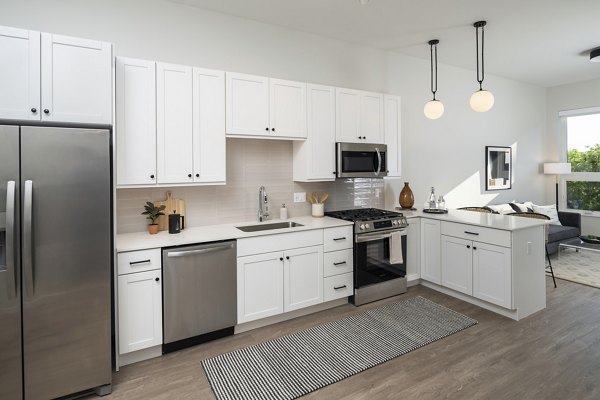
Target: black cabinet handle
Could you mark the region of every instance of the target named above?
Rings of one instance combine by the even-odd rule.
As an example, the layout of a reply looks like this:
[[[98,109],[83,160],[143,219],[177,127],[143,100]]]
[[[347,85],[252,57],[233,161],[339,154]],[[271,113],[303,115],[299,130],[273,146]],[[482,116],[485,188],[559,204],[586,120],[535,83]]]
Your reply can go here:
[[[272,131],[275,131],[275,128],[271,128]]]
[[[477,246],[476,248],[474,245],[473,250],[477,250]]]
[[[191,178],[192,176],[192,174],[188,174],[188,177]]]
[[[286,256],[286,259],[289,260],[291,258],[288,256]]]
[[[469,249],[471,246],[469,245],[465,246]]]
[[[33,113],[37,113],[37,109],[35,108],[31,108],[31,112]]]
[[[160,280],[159,276],[158,278],[157,276],[155,279],[156,282],[159,282]]]
[[[362,136],[357,137],[360,139],[362,139]]]
[[[198,173],[194,175],[197,177],[198,179],[200,175]]]
[[[149,176],[151,177],[149,178],[154,179],[155,177],[155,175],[153,174]]]
[[[267,131],[269,131],[269,128],[267,127],[264,129]]]
[[[334,171],[331,173],[334,175],[337,173]]]
[[[479,233],[467,231],[464,231],[465,234],[475,235],[479,235]]]
[[[341,237],[339,238],[333,238],[334,242],[335,241],[345,240],[347,238],[345,237]]]
[[[280,261],[283,261],[283,257],[280,257]]]
[[[132,261],[128,263],[131,265],[137,265],[142,264],[149,263],[152,261],[149,259],[145,260],[137,261]]]
[[[346,261],[341,261],[343,262],[335,262],[332,264],[336,266],[340,265],[343,265],[347,263]]]
[[[49,114],[50,113],[49,109],[45,109],[42,111],[46,114]]]
[[[344,285],[340,286],[334,287],[334,291],[335,290],[343,289],[347,287],[346,285]]]

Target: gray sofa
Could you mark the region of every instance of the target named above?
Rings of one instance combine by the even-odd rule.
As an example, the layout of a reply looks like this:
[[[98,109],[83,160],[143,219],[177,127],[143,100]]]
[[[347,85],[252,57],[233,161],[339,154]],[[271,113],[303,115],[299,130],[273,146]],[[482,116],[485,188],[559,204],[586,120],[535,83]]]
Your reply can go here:
[[[559,219],[562,225],[549,225],[549,235],[547,249],[549,254],[557,253],[559,244],[570,241],[580,236],[581,232],[581,215],[577,213],[559,211],[558,213]]]

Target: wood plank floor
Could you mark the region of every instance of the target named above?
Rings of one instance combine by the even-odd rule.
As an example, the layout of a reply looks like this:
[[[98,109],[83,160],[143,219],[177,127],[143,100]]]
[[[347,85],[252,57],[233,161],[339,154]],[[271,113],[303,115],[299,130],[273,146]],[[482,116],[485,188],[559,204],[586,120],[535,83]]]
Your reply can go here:
[[[315,314],[244,333],[125,367],[113,375],[113,393],[105,398],[110,400],[125,399],[215,399],[199,360],[250,345],[408,297],[422,296],[478,320],[479,324],[453,335],[305,396],[303,399],[520,399],[600,399],[600,290],[558,279],[558,289],[553,288],[551,280],[547,280],[547,309],[517,322],[421,286],[411,287],[406,294],[357,308],[349,304]]]

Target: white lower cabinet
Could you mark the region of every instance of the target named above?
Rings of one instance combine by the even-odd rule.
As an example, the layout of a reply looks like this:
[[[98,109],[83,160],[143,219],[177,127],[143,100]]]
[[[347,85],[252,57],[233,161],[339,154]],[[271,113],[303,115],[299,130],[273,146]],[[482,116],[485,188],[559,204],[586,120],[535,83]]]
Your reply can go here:
[[[119,344],[119,353],[124,354],[162,344],[162,306],[161,269],[147,271],[128,274],[118,276],[118,302]]]
[[[283,278],[283,252],[275,252],[242,257],[238,257],[237,266],[237,282],[238,324],[279,314],[284,311],[283,290],[284,285]]]
[[[290,250],[284,253],[284,312],[290,311],[321,303],[323,302],[323,246],[313,246],[313,247]]]
[[[474,242],[473,246],[473,296],[482,300],[507,308],[512,308],[512,282],[511,249],[509,248],[487,244]]]
[[[421,278],[428,281],[438,284],[441,284],[441,259],[440,242],[441,226],[440,221],[427,219],[421,219]]]
[[[353,287],[353,273],[352,272],[326,277],[324,279],[324,301],[330,301],[345,297],[351,296],[354,294]]]
[[[473,289],[473,259],[472,250],[473,242],[463,239],[442,235],[441,240],[441,253],[442,257],[441,280],[442,285],[466,294],[472,295]]]

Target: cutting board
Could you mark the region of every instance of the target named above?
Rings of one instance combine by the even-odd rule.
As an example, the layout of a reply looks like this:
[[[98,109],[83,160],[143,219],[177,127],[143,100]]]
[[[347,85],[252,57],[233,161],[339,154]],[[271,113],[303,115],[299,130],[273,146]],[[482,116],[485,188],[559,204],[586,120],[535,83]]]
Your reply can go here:
[[[155,201],[155,206],[160,207],[161,205],[165,205],[165,215],[159,217],[157,221],[160,231],[168,230],[168,215],[174,213],[174,211],[182,216],[182,220],[181,229],[185,229],[185,201],[182,199],[177,199],[172,197],[172,193],[168,190],[166,193],[166,200]]]

